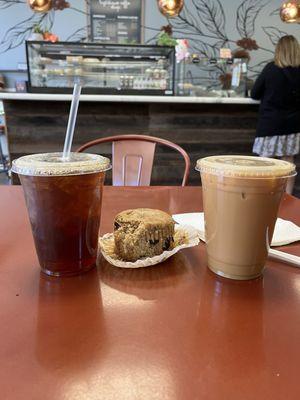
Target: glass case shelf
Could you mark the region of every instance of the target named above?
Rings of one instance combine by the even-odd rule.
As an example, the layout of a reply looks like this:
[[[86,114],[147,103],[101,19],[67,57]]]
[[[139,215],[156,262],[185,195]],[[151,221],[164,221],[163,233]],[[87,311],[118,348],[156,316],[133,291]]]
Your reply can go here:
[[[110,45],[99,44],[62,42],[56,43],[28,41],[26,43],[28,69],[29,91],[47,93],[68,93],[72,91],[74,83],[79,81],[83,88],[83,93],[114,94],[140,94],[173,95],[174,91],[175,52],[173,47],[137,45]]]
[[[247,94],[247,82],[248,60],[235,58],[233,59],[213,58],[209,59],[195,54],[178,65],[177,74],[177,85],[176,89],[178,95],[206,97],[245,97]]]

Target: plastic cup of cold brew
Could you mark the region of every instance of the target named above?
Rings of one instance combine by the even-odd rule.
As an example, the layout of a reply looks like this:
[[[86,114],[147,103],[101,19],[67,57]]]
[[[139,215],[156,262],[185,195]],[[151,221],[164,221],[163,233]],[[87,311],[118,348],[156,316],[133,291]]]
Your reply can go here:
[[[36,249],[41,268],[44,273],[54,276],[64,276],[80,274],[90,269],[95,265],[98,246],[98,236],[101,217],[101,211],[103,188],[105,173],[110,167],[110,160],[100,155],[83,153],[70,153],[69,158],[63,160],[62,153],[46,153],[25,156],[13,161],[12,171],[18,174],[23,188]]]

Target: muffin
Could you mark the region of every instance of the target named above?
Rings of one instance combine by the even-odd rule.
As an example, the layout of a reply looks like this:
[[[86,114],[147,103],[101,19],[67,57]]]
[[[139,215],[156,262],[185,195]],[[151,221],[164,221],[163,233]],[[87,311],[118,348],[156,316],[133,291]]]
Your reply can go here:
[[[66,56],[66,59],[67,63],[73,64],[77,64],[82,63],[83,59],[83,56],[74,56],[70,55],[72,56]]]
[[[96,64],[100,63],[99,59],[97,58],[84,58],[83,62],[85,63],[83,64]]]
[[[174,229],[175,223],[171,216],[162,211],[158,210],[143,208],[128,210],[119,213],[116,217],[114,223],[114,232],[115,252],[122,260],[134,262],[139,259],[147,257],[152,257],[161,254],[164,250],[172,250],[174,242]]]

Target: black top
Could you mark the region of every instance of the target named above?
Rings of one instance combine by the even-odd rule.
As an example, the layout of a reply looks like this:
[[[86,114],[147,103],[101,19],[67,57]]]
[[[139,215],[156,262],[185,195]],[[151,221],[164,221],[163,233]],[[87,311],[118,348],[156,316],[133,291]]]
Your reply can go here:
[[[257,100],[261,100],[259,117],[256,136],[262,137],[265,136],[273,136],[300,133],[300,67],[295,68],[291,67],[282,68],[278,67],[272,62],[267,64],[257,79],[251,92],[251,97]]]

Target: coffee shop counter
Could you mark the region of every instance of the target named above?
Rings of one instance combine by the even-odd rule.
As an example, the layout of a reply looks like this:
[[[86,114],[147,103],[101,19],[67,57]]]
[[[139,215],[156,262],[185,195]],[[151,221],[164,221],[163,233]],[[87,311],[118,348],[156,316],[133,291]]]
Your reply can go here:
[[[143,134],[160,137],[178,143],[187,151],[191,158],[193,166],[197,158],[215,154],[251,154],[258,114],[258,103],[248,98],[157,96],[91,95],[82,95],[76,127],[73,149],[86,142],[104,136],[123,134]],[[12,159],[24,154],[39,152],[58,151],[62,149],[70,105],[71,95],[56,94],[0,93],[0,99],[4,100],[10,155]],[[156,154],[152,179],[152,183],[164,185],[181,183],[182,175],[182,164],[176,154],[166,149],[158,148]],[[199,175],[192,169],[190,177],[190,184],[199,184]],[[107,145],[103,145],[98,151],[104,154],[109,154],[111,148]]]
[[[203,104],[201,103],[216,104],[257,104],[258,102],[249,98],[237,97],[205,97],[183,96],[162,96],[118,95],[91,95],[83,94],[80,98],[81,101],[88,102],[107,102],[152,103],[166,103],[185,104],[196,103]],[[0,100],[9,100],[52,101],[70,101],[72,96],[71,94],[53,94],[31,93],[14,93],[0,93]]]

